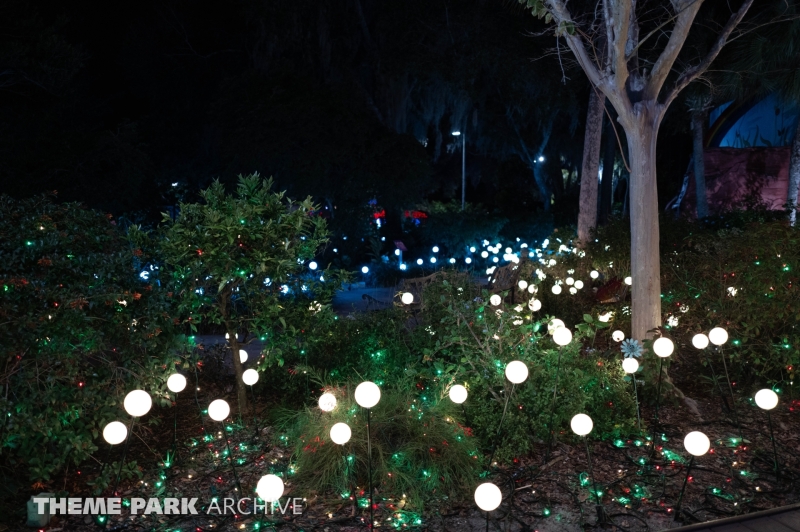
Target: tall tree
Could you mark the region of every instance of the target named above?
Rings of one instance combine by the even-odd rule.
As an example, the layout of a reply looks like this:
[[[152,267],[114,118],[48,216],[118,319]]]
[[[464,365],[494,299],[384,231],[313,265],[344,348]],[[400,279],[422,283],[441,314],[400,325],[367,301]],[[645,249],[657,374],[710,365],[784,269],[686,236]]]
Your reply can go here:
[[[586,122],[580,191],[578,225],[578,238],[581,243],[585,244],[589,241],[592,230],[596,227],[598,208],[598,173],[605,97],[598,94],[594,86],[590,92],[590,96]]]
[[[660,274],[658,204],[656,181],[656,140],[663,117],[672,102],[685,87],[705,72],[718,55],[753,3],[753,0],[744,0],[730,16],[704,54],[687,60],[675,75],[671,75],[704,0],[673,0],[660,6],[663,16],[655,21],[650,5],[639,5],[636,0],[602,0],[568,4],[567,0],[525,0],[534,15],[555,21],[557,37],[564,39],[588,78],[609,100],[619,115],[618,119],[627,135],[631,174],[630,178],[632,297],[632,336],[637,339],[647,338],[650,331],[661,325]],[[598,31],[604,32],[608,45],[608,60],[598,55],[592,46]],[[671,24],[669,38],[659,38]]]
[[[704,141],[705,123],[707,119],[711,101],[707,95],[701,94],[696,94],[688,98],[687,101],[691,117],[691,125],[693,141],[693,167],[695,180],[696,196],[696,211],[698,219],[706,218],[709,214],[705,177],[704,152]]]

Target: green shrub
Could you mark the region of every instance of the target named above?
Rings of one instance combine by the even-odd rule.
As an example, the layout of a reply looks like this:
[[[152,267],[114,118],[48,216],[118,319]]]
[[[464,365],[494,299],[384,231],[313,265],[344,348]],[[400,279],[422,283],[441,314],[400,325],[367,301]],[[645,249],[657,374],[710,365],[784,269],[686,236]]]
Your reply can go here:
[[[125,394],[137,387],[150,392],[157,404],[167,405],[165,379],[179,361],[176,326],[169,311],[170,293],[140,275],[149,258],[130,245],[111,217],[75,204],[56,205],[44,197],[18,201],[2,195],[0,202],[0,356],[5,361],[0,378],[0,456],[3,463],[19,474],[25,471],[33,480],[46,481],[69,463],[80,464],[97,449],[96,440],[106,423],[125,415],[120,404]]]

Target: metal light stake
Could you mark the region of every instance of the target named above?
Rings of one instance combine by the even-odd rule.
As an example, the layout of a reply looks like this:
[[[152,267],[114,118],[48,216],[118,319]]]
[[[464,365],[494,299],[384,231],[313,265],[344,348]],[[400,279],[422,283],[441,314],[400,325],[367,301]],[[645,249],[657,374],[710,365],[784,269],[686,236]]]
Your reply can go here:
[[[657,398],[654,421],[653,427],[652,440],[652,445],[651,454],[655,452],[656,444],[656,439],[657,431],[659,424],[659,411],[661,392],[661,385],[663,369],[663,358],[661,358],[659,368],[659,375],[657,389]]]
[[[740,438],[744,439],[743,436],[743,432],[740,424],[736,407],[736,402],[732,386],[727,367],[725,356],[721,346],[718,346],[717,349],[721,356],[723,362],[726,379],[728,383],[729,390],[731,398],[731,412],[735,423],[739,432]]]
[[[710,439],[703,433],[698,431],[694,431],[687,434],[684,439],[684,446],[687,452],[692,455],[687,468],[686,474],[676,507],[674,520],[678,520],[680,517],[682,500],[685,492],[690,475],[691,470],[694,464],[695,458],[705,455],[710,450]]]
[[[610,523],[610,520],[601,502],[599,492],[597,486],[596,479],[593,472],[590,449],[588,445],[588,440],[584,436],[584,440],[586,451],[589,471],[592,481],[592,488],[595,496],[597,517],[598,517],[598,524],[602,526]]]
[[[657,431],[660,421],[659,415],[661,392],[661,387],[663,372],[663,365],[664,359],[670,356],[674,350],[674,344],[669,338],[663,337],[653,340],[652,349],[654,353],[660,358],[659,373],[657,392],[657,398],[655,414],[655,419],[653,431],[651,456],[656,452],[656,437]]]
[[[132,429],[136,419],[137,418],[132,416],[128,428],[128,430],[124,448],[123,447],[123,452],[118,469],[112,495],[116,496],[119,483],[121,476],[121,471],[124,464],[129,444],[132,434]]]
[[[768,425],[769,425],[771,442],[772,442],[773,452],[774,467],[776,476],[776,480],[780,481],[781,475],[778,461],[778,457],[771,418],[769,411],[767,411]]]
[[[499,446],[502,427],[505,416],[506,416],[507,408],[510,398],[513,394],[515,389],[516,384],[512,383],[511,391],[507,397],[505,403],[503,411],[498,427],[490,459],[488,463],[490,468],[493,461],[494,454]],[[488,522],[488,513],[487,515],[487,524]]]
[[[549,459],[554,438],[554,432],[552,424],[556,403],[559,380],[561,356],[562,354],[562,349],[560,346],[558,350],[557,364],[555,378],[554,388],[551,406],[551,409],[548,422],[548,445],[544,461],[546,464]]]
[[[366,380],[357,386],[354,394],[356,402],[363,408],[367,409],[367,443],[368,465],[368,481],[370,514],[370,520],[369,527],[371,530],[374,526],[374,505],[373,494],[372,471],[371,431],[371,408],[375,406],[379,402],[381,395],[380,388],[374,383]]]
[[[374,508],[373,495],[372,472],[371,432],[371,409],[367,407],[367,442],[368,464],[368,482],[369,494],[370,516],[370,523],[369,527],[371,530],[374,526]]]
[[[695,456],[693,455],[690,460],[687,469],[686,475],[679,496],[675,511],[674,520],[678,521],[681,510],[682,499],[690,476],[690,472],[695,460]]]
[[[780,480],[780,471],[778,461],[778,457],[771,418],[770,411],[776,407],[779,401],[778,395],[771,389],[762,389],[757,392],[754,397],[756,405],[767,413],[768,423],[773,450],[773,456],[776,480]]]

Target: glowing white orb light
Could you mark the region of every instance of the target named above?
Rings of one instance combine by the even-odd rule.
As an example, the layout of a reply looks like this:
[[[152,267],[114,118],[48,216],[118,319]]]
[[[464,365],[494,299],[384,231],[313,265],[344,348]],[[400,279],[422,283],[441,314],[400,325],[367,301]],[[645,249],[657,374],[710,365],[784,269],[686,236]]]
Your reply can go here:
[[[579,290],[583,288],[584,286],[584,282],[581,280],[576,280],[574,284],[574,287]]]
[[[577,289],[573,286],[571,286],[569,290],[569,292],[571,295],[575,295],[577,293]]]
[[[638,361],[634,358],[625,358],[622,363],[622,367],[625,372],[629,374],[635,373],[639,369],[639,365]]]
[[[629,276],[624,279],[625,284],[629,286],[632,285],[632,278]]]
[[[518,287],[522,290],[523,290],[527,289],[528,285],[528,282],[525,280],[520,280],[518,283]]]
[[[572,338],[572,333],[568,328],[564,327],[558,327],[553,332],[553,339],[556,344],[560,346],[566,346],[571,342]]]
[[[116,421],[112,421],[106,425],[103,431],[103,437],[108,444],[115,445],[125,441],[127,434],[127,427],[122,422]]]
[[[240,362],[242,363],[246,362],[248,358],[248,354],[246,350],[242,349],[239,350],[239,354]]]
[[[369,273],[369,267],[365,266],[364,265],[361,269],[361,271],[364,275],[365,274]]]
[[[185,389],[187,382],[186,378],[182,374],[177,373],[170,375],[167,381],[167,386],[169,390],[175,393],[179,393]]]
[[[343,445],[347,443],[350,439],[352,434],[351,428],[346,423],[340,422],[335,424],[331,427],[330,434],[331,440],[335,443],[339,445]]]
[[[216,421],[223,421],[229,416],[230,412],[230,407],[226,400],[218,399],[211,402],[208,408],[208,413],[211,418]]]
[[[585,414],[581,413],[574,416],[571,420],[570,424],[571,428],[575,434],[581,436],[585,436],[590,433],[593,428],[593,422],[591,418]]]
[[[537,299],[531,299],[528,304],[529,309],[534,312],[538,311],[541,309],[542,305],[541,301]]]
[[[557,284],[551,288],[552,293],[556,295],[557,295],[561,294],[562,290],[561,286]]]
[[[754,399],[758,407],[764,410],[770,410],[774,409],[777,405],[779,399],[777,394],[773,390],[769,389],[763,389],[758,391],[755,395]]]
[[[487,251],[482,251],[481,253],[481,257],[485,259],[488,258],[489,254]]]
[[[593,279],[597,279],[599,276],[599,272],[595,270],[592,270],[590,273],[590,277]]]
[[[315,270],[318,268],[318,264],[314,261],[311,261],[308,266],[311,271]]]
[[[565,279],[565,283],[570,286],[574,284],[574,278],[570,277],[568,277]]]
[[[125,398],[123,405],[126,412],[133,417],[141,417],[148,413],[152,406],[152,400],[149,394],[142,390],[135,390],[128,393]]]
[[[437,246],[433,246],[432,251],[434,253],[438,253],[439,251],[439,247]]]
[[[502,300],[501,296],[495,294],[490,297],[490,304],[494,306],[498,306],[501,304]]]
[[[617,342],[622,342],[620,341],[624,340],[625,336],[624,332],[620,330],[615,330],[612,334],[612,339]]]
[[[653,350],[656,355],[662,358],[669,357],[673,353],[674,349],[674,343],[670,339],[665,337],[657,338],[653,343]]]
[[[694,347],[698,349],[702,349],[706,348],[709,344],[709,337],[702,333],[697,333],[699,334],[694,335],[692,339],[692,343]]]
[[[698,431],[694,431],[687,434],[684,439],[684,446],[687,452],[697,457],[705,455],[710,450],[710,439],[703,433]]]
[[[461,404],[465,402],[468,396],[467,389],[463,385],[457,384],[451,387],[449,391],[449,397],[453,402],[457,404]]]
[[[598,320],[605,323],[609,322],[612,316],[613,316],[613,312],[610,311],[603,314],[598,315]]]
[[[509,362],[505,369],[505,376],[511,383],[518,384],[524,382],[528,376],[528,368],[522,361],[514,360],[516,361]]]
[[[413,294],[409,292],[406,292],[401,295],[401,302],[406,305],[409,305],[413,303],[414,299],[414,298]]]
[[[274,502],[280,499],[284,492],[284,484],[281,478],[273,474],[269,474],[261,477],[257,484],[256,492],[259,497],[266,502]]]
[[[319,398],[318,403],[319,407],[322,411],[329,412],[335,408],[337,404],[337,398],[332,394],[328,392],[322,394]]]
[[[494,483],[483,483],[476,488],[474,495],[474,499],[478,507],[482,510],[488,512],[492,511],[499,507],[502,501],[502,494],[499,488]]]
[[[528,288],[528,292],[532,294],[537,292],[537,288],[536,285],[532,284],[529,284]]]
[[[365,381],[358,385],[355,391],[355,401],[361,406],[365,408],[372,408],[379,402],[381,395],[379,387],[373,382],[369,381]]]
[[[257,383],[259,379],[259,373],[254,369],[248,369],[243,372],[242,379],[245,384],[251,386]]]
[[[718,346],[720,346],[726,343],[728,339],[728,334],[726,330],[720,327],[716,327],[711,330],[708,335],[710,342]]]

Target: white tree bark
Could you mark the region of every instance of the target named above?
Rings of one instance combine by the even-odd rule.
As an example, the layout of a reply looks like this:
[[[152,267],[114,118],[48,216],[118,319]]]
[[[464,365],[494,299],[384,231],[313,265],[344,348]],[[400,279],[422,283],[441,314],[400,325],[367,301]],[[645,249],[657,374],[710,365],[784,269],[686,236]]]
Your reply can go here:
[[[709,215],[705,177],[704,154],[704,126],[707,113],[701,110],[691,110],[691,121],[693,133],[693,161],[696,190],[696,211],[698,220],[705,218]]]
[[[791,149],[789,178],[787,200],[790,210],[789,216],[791,225],[794,226],[796,222],[798,192],[800,192],[800,120],[799,118]]]
[[[589,105],[586,122],[579,202],[578,229],[578,239],[581,245],[587,245],[597,222],[598,188],[598,172],[605,97],[593,87],[590,93]]]

